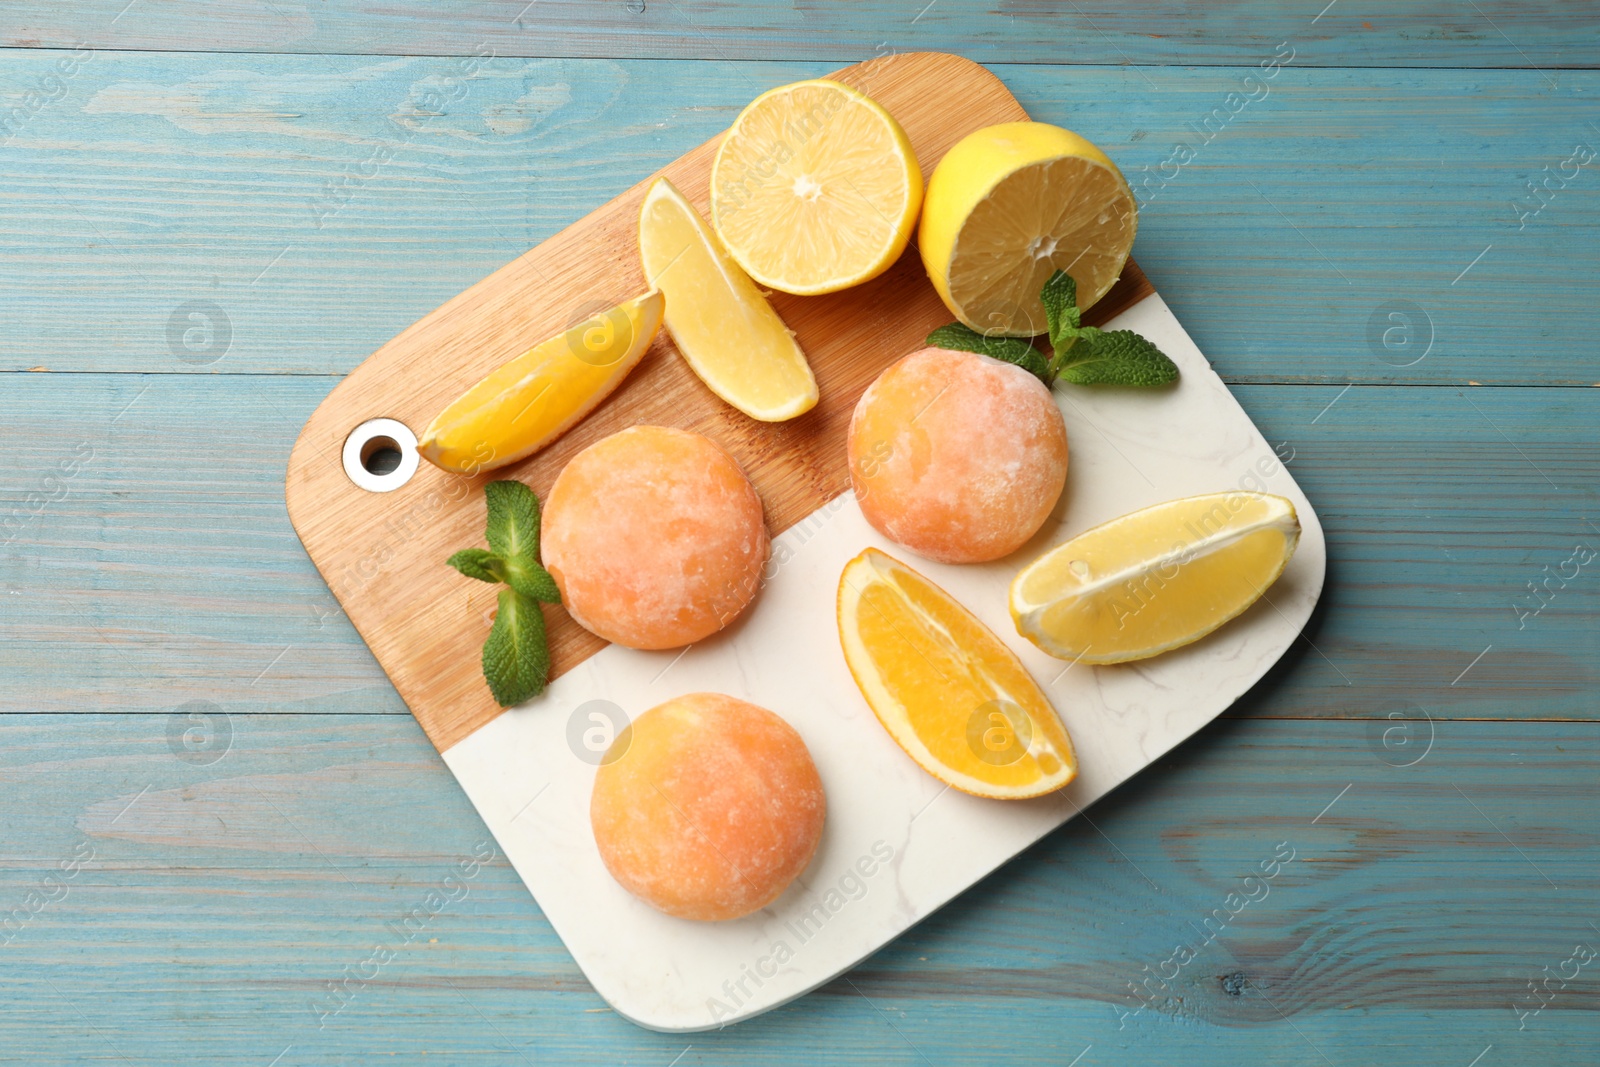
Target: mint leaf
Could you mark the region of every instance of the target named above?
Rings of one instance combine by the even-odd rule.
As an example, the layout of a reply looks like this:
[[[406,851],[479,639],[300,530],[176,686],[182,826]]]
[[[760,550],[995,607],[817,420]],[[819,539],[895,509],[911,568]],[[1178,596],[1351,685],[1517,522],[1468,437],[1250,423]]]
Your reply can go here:
[[[1060,377],[1073,384],[1092,385],[1156,386],[1173,382],[1179,375],[1177,366],[1150,341],[1130,330],[1103,331],[1086,327],[1070,350],[1072,361],[1060,369]]]
[[[1154,386],[1170,383],[1180,376],[1176,365],[1151,342],[1131,330],[1104,331],[1095,327],[1082,326],[1074,278],[1057,269],[1047,280],[1041,292],[1041,300],[1046,312],[1049,338],[1053,352],[1044,379],[1047,385],[1059,379],[1080,385]]]
[[[1017,365],[1043,379],[1047,376],[1048,361],[1027,339],[996,335],[990,336],[979,333],[962,323],[956,322],[939,328],[929,334],[925,341],[926,345],[950,350],[974,352]]]
[[[499,583],[504,581],[502,560],[494,553],[483,549],[466,549],[454,554],[447,560],[447,564],[466,576],[483,582]]]
[[[1057,270],[1047,280],[1041,291],[1041,300],[1046,314],[1049,341],[1058,358],[1066,346],[1078,335],[1082,315],[1077,305],[1076,281],[1064,271]]]
[[[505,561],[503,581],[524,597],[547,603],[560,603],[560,593],[552,577],[543,566],[527,561],[519,556]]]
[[[540,507],[536,495],[523,483],[509,480],[490,483],[485,489],[488,516],[485,536],[493,551],[475,548],[459,551],[446,562],[469,578],[509,585],[498,593],[498,611],[481,653],[482,670],[492,694],[501,707],[511,707],[543,692],[549,675],[550,659],[541,602],[560,603],[559,589],[539,560]]]
[[[483,673],[495,699],[503,707],[511,707],[541,693],[547,682],[550,664],[542,612],[538,603],[509,588],[501,590],[498,600],[498,613],[482,652]]]
[[[536,562],[539,557],[540,509],[538,499],[531,489],[519,481],[504,480],[490,483],[485,488],[488,511],[486,538],[490,547],[504,559],[519,558]]]

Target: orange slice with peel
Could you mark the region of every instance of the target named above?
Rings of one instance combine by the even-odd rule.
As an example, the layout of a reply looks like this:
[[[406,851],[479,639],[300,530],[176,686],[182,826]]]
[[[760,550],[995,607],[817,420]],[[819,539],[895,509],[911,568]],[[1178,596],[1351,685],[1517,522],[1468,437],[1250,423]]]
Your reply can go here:
[[[1049,701],[1017,657],[989,628],[943,590],[907,565],[871,547],[847,563],[841,576],[837,603],[839,631],[845,659],[865,699],[894,741],[927,772],[963,792],[996,799],[1026,799],[1058,789],[1076,778],[1077,762],[1071,741]]]

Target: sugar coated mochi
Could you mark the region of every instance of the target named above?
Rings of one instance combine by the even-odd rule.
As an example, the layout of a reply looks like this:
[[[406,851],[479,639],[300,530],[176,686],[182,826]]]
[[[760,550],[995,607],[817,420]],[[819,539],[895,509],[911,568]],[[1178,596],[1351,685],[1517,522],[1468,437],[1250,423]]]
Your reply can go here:
[[[600,440],[575,456],[559,474],[543,510],[542,560],[559,587],[565,607],[576,621],[605,640],[636,649],[665,649],[691,644],[718,631],[738,617],[756,595],[770,547],[759,496],[738,465],[722,448],[701,434],[657,426],[635,426]]]
[[[1038,377],[1015,365],[974,353],[924,347],[888,367],[860,398],[849,427],[847,448],[852,485],[866,519],[883,535],[924,557],[946,563],[982,562],[1009,555],[1036,533],[1054,509],[1065,483],[1069,452],[1063,419],[1049,390]]]
[[[627,891],[668,915],[703,921],[736,919],[771,904],[810,863],[820,839],[827,808],[820,778],[801,736],[777,714],[741,700],[716,693],[696,693],[672,699],[644,713],[618,736],[597,773],[591,801],[591,823],[601,858],[608,871]]]

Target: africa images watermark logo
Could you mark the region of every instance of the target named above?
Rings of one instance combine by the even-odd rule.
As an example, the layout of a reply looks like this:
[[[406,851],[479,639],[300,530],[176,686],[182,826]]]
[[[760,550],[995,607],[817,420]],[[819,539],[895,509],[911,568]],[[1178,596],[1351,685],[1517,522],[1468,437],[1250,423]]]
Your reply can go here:
[[[466,899],[470,891],[469,882],[478,876],[483,867],[499,855],[494,843],[486,839],[475,846],[471,855],[458,861],[436,886],[429,889],[417,903],[383,926],[389,937],[376,945],[362,961],[344,967],[338,980],[326,980],[323,994],[309,1002],[309,1008],[318,1020],[318,1030],[323,1029],[331,1018],[341,1013],[363,989],[380,977],[384,968],[396,959],[402,949],[416,941],[449,905]]]
[[[721,1023],[734,1017],[738,1009],[772,978],[846,906],[867,896],[872,879],[897,857],[894,848],[880,838],[829,886],[820,892],[812,890],[793,916],[782,924],[783,935],[774,939],[765,952],[749,963],[741,964],[738,974],[722,983],[722,997],[708,997],[706,1004],[712,1023]]]
[[[1296,856],[1296,850],[1286,840],[1275,844],[1272,855],[1258,864],[1259,874],[1244,875],[1237,891],[1227,893],[1221,906],[1212,909],[1201,917],[1197,932],[1203,931],[1203,936],[1176,944],[1171,953],[1152,968],[1148,963],[1142,969],[1144,977],[1137,983],[1128,980],[1127,987],[1135,1003],[1131,1009],[1112,1006],[1118,1016],[1120,1029],[1125,1028],[1127,1021],[1155,1004],[1160,996],[1174,992],[1170,983],[1178,978],[1183,969],[1224,932],[1234,919],[1250,905],[1266,899],[1270,892],[1270,884]]]

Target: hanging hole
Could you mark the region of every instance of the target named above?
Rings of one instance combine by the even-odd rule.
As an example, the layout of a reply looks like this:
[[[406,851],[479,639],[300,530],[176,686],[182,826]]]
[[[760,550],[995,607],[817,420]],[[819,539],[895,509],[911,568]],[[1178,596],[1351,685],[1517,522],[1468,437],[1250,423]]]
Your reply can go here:
[[[347,475],[358,486],[371,492],[387,492],[400,488],[416,473],[419,460],[415,436],[404,424],[392,419],[380,418],[367,421],[354,429],[346,440],[343,451],[343,462]]]
[[[371,439],[362,447],[361,460],[362,466],[367,472],[376,476],[382,476],[390,474],[397,470],[403,461],[403,455],[398,442],[389,437],[380,436]]]

